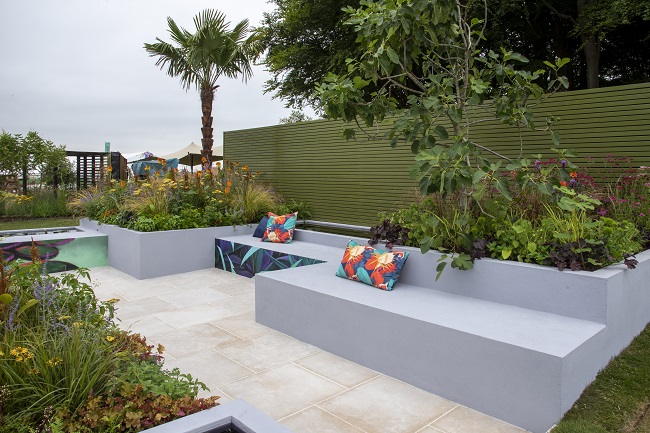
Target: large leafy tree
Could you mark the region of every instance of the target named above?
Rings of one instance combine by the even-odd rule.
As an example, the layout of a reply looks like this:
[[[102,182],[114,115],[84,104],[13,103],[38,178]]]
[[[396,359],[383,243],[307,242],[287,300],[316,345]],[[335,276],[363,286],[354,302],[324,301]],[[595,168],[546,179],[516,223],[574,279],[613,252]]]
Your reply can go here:
[[[285,100],[288,107],[301,108],[306,105],[318,108],[319,99],[313,93],[316,85],[329,72],[343,73],[347,70],[346,59],[359,55],[359,46],[355,43],[356,35],[353,28],[342,23],[348,18],[342,9],[347,6],[359,7],[359,0],[269,0],[277,6],[272,12],[265,13],[262,25],[264,32],[264,44],[267,49],[264,62],[273,77],[265,83],[265,91],[274,93],[275,97]]]
[[[471,5],[455,0],[379,0],[362,0],[360,9],[349,8],[350,18],[347,23],[355,26],[363,53],[359,59],[349,59],[349,72],[342,75],[330,74],[318,88],[328,117],[371,127],[390,118],[388,136],[393,146],[403,143],[409,145],[418,163],[417,175],[422,193],[459,194],[461,208],[467,210],[472,202],[480,201],[489,185],[510,199],[507,179],[499,174],[502,161],[509,163],[508,169],[527,167],[529,162],[518,163],[477,142],[472,132],[476,125],[487,122],[506,123],[518,129],[544,130],[550,132],[554,143],[559,144],[559,135],[552,131],[553,118],[547,118],[543,123],[535,121],[532,108],[551,93],[568,85],[565,77],[558,76],[557,72],[569,59],[558,59],[555,63],[545,62],[546,69],[530,72],[520,68],[529,60],[517,53],[505,50],[483,52],[481,48],[487,15],[486,1],[479,1],[484,7],[482,19],[473,18]],[[401,107],[394,95],[397,90],[407,95],[405,108]],[[551,77],[545,89],[535,82],[543,75]],[[368,101],[365,88],[371,84],[378,89]],[[351,128],[345,131],[348,137],[354,136],[356,130]]]
[[[42,182],[53,183],[55,175],[61,181],[61,176],[68,173],[69,164],[66,158],[65,146],[57,146],[51,141],[43,139],[36,131],[30,131],[24,136],[20,134],[11,134],[3,130],[0,136],[0,174],[23,174],[23,188],[26,189],[27,181],[27,175],[31,172],[38,172]]]
[[[484,52],[493,51],[498,52],[500,47],[520,53],[530,59],[529,63],[520,65],[521,69],[533,72],[544,65],[544,61],[550,58],[570,58],[571,62],[563,67],[559,73],[568,77],[571,89],[636,83],[650,80],[650,10],[650,3],[646,0],[544,0],[487,0],[490,17],[483,32],[487,39],[481,46]],[[263,26],[265,33],[265,45],[269,48],[264,62],[273,75],[265,90],[286,101],[287,106],[298,108],[308,104],[318,108],[319,101],[314,96],[314,86],[330,72],[340,75],[347,72],[346,58],[356,58],[362,55],[353,26],[343,24],[347,18],[342,7],[359,7],[360,0],[271,0],[278,8],[265,16]],[[484,14],[483,2],[475,2],[472,12],[476,17]],[[366,101],[375,89],[367,87]],[[399,103],[404,107],[405,95]]]
[[[260,56],[262,48],[260,32],[250,31],[248,20],[243,20],[231,29],[223,13],[208,9],[195,16],[194,21],[195,29],[194,34],[177,25],[172,18],[168,17],[169,34],[171,38],[171,44],[156,37],[157,42],[151,44],[145,43],[144,47],[151,57],[157,57],[156,65],[173,77],[180,77],[181,84],[188,91],[193,85],[200,93],[202,112],[202,154],[206,161],[206,167],[211,167],[212,162],[213,130],[212,125],[213,121],[212,112],[215,92],[218,88],[217,81],[221,76],[232,78],[240,76],[245,82],[253,75],[252,64]]]

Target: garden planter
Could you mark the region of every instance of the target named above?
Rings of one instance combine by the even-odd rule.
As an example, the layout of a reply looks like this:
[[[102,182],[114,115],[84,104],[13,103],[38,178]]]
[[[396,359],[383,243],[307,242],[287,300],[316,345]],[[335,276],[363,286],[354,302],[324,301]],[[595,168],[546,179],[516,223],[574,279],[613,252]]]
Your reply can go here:
[[[264,273],[256,276],[256,321],[298,339],[423,389],[537,433],[545,433],[568,410],[597,375],[650,321],[650,251],[640,252],[636,270],[617,264],[594,272],[560,272],[556,268],[490,259],[477,260],[472,270],[460,271],[449,268],[435,282],[436,266],[441,253],[434,251],[422,255],[417,249],[397,247],[411,252],[394,291],[388,292],[335,276],[338,260],[292,269]],[[325,245],[340,245],[341,253],[349,238],[335,235],[309,234],[310,241]],[[307,236],[297,233],[296,239],[306,240]]]
[[[252,234],[255,227],[247,226],[232,226],[177,230],[153,232],[139,232],[82,218],[79,225],[86,230],[94,230],[108,235],[108,265],[139,279],[144,279],[176,274],[214,267],[214,239],[220,237],[236,234]]]
[[[144,431],[150,433],[222,433],[230,430],[236,433],[291,433],[291,431],[284,427],[243,400],[235,400],[225,404],[193,414]]]

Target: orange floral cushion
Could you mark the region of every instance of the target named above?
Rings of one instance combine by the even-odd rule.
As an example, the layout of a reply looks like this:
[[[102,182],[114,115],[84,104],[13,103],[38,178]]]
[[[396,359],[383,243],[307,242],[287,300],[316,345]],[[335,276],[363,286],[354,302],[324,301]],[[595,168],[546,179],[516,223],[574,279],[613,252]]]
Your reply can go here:
[[[340,277],[362,282],[384,290],[392,290],[408,257],[409,252],[390,251],[378,249],[365,245],[358,244],[351,239],[345,250],[343,258],[336,275]]]
[[[277,215],[269,211],[268,216],[268,220],[265,232],[262,237],[262,241],[276,243],[291,243],[297,219],[297,212],[285,215]]]

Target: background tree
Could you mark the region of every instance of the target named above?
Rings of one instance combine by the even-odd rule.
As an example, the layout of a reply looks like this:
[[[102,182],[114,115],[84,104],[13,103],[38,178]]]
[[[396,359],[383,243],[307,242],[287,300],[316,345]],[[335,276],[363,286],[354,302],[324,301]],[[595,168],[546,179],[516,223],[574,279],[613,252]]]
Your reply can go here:
[[[57,146],[51,141],[43,139],[36,131],[30,131],[24,137],[20,134],[10,134],[3,130],[0,136],[0,173],[5,174],[23,175],[23,193],[27,193],[27,180],[30,173],[37,172],[41,178],[41,182],[47,181],[47,172],[51,172],[50,182],[54,183],[54,175],[61,175],[66,173],[65,167],[67,162],[65,146]],[[46,180],[42,177],[46,173]]]
[[[173,43],[168,43],[158,38],[156,43],[150,44],[145,43],[144,47],[151,57],[157,57],[156,65],[163,69],[167,68],[167,74],[173,77],[180,77],[181,85],[187,90],[194,85],[200,93],[202,112],[202,154],[206,161],[206,168],[212,167],[212,148],[214,144],[212,122],[213,122],[212,111],[215,93],[218,88],[217,81],[222,75],[232,79],[241,76],[245,82],[253,75],[252,64],[261,54],[260,32],[249,32],[248,20],[242,20],[231,30],[224,14],[216,10],[205,10],[194,18],[195,32],[191,33],[176,24],[172,18],[168,17],[169,34]]]
[[[598,85],[607,86],[650,81],[650,4],[645,0],[591,0],[580,16],[578,12],[578,1],[550,0],[487,0],[490,17],[484,30],[487,40],[481,45],[484,52],[491,50],[498,52],[500,47],[520,53],[529,59],[530,63],[519,65],[521,69],[533,72],[543,67],[545,60],[555,58],[570,58],[571,62],[562,67],[560,74],[568,77],[571,89],[588,88],[588,76],[597,70],[599,77]],[[284,100],[289,107],[298,108],[308,104],[318,110],[319,101],[313,97],[315,84],[323,80],[329,71],[340,75],[347,73],[346,58],[357,58],[361,55],[353,27],[344,25],[346,19],[341,7],[359,7],[359,0],[271,0],[278,6],[274,12],[266,14],[263,23],[267,53],[264,63],[274,76],[267,82],[265,90]],[[598,43],[598,68],[591,67],[588,75],[587,59],[581,33],[595,35]],[[474,2],[473,16],[483,16],[483,2]],[[372,86],[367,86],[366,100],[371,99]]]
[[[288,117],[282,118],[281,118],[279,122],[280,124],[284,124],[302,122],[313,120],[311,117],[300,111],[294,109]]]
[[[501,162],[516,163],[474,140],[471,129],[477,124],[492,122],[509,124],[518,129],[544,130],[552,133],[553,142],[559,145],[559,136],[550,129],[555,119],[549,118],[540,126],[535,121],[531,107],[543,101],[547,94],[568,86],[566,78],[557,76],[557,72],[569,59],[559,59],[555,63],[545,62],[547,69],[530,72],[519,69],[529,61],[520,54],[505,50],[483,52],[481,48],[487,15],[487,3],[482,1],[477,2],[484,5],[483,19],[473,18],[471,5],[455,0],[383,0],[376,2],[363,2],[360,9],[347,8],[350,18],[347,23],[357,28],[358,40],[364,51],[360,59],[349,59],[349,73],[344,75],[330,74],[318,88],[328,117],[371,127],[390,117],[389,132],[383,137],[368,137],[390,139],[392,147],[404,141],[417,156],[418,165],[417,176],[422,193],[459,194],[460,208],[467,211],[472,201],[479,202],[489,185],[510,199],[508,180],[499,174]],[[402,108],[393,95],[395,89],[408,93],[407,108]],[[544,73],[555,76],[545,89],[535,83]],[[364,88],[371,83],[379,89],[368,102]],[[354,137],[355,130],[351,128],[345,131],[348,138]],[[515,168],[530,165],[524,161]]]
[[[264,62],[273,77],[265,83],[265,92],[273,92],[275,98],[283,99],[288,107],[299,109],[305,106],[318,107],[319,100],[314,94],[316,84],[320,82],[328,72],[343,73],[347,70],[346,58],[357,57],[360,51],[355,41],[356,37],[353,27],[342,25],[347,16],[342,9],[347,6],[358,7],[360,0],[269,0],[277,6],[273,12],[264,13],[262,25],[266,54]]]

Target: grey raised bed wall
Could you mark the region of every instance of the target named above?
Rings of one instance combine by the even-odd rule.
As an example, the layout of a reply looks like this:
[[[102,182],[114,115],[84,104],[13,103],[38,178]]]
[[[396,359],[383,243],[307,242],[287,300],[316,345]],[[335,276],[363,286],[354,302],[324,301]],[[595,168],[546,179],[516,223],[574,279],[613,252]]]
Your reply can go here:
[[[255,227],[251,226],[232,226],[177,230],[153,232],[139,232],[107,224],[102,224],[83,218],[80,223],[81,227],[87,230],[95,230],[108,235],[108,265],[139,279],[144,279],[176,274],[214,267],[214,242],[215,238],[240,234],[253,234]]]

